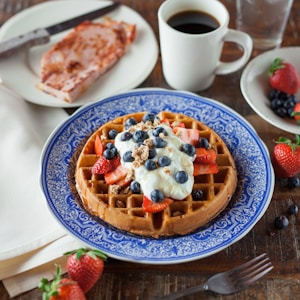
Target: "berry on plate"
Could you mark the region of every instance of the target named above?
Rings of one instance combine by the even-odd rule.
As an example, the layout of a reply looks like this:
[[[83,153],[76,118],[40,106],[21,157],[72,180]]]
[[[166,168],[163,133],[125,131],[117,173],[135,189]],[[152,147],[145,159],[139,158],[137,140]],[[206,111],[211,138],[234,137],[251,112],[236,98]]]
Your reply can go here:
[[[297,122],[298,123],[300,124],[300,102],[298,102],[294,107],[292,114],[291,114]]]
[[[107,258],[105,254],[98,250],[94,250],[81,248],[80,249],[64,253],[64,255],[69,255],[67,262],[67,269],[69,276],[72,280],[77,281],[83,292],[85,293],[91,289],[100,278],[103,272],[104,266],[104,261]]]
[[[296,140],[294,144],[291,139],[286,138],[282,137],[278,139],[276,146],[274,147],[272,161],[274,169],[276,176],[284,178],[288,178],[292,177],[296,175],[300,172],[300,136],[296,135]]]
[[[296,68],[291,64],[287,62],[280,58],[276,58],[271,66],[269,70],[269,80],[271,87],[275,89],[291,95],[295,95],[298,90],[300,86],[300,77],[298,72]]]

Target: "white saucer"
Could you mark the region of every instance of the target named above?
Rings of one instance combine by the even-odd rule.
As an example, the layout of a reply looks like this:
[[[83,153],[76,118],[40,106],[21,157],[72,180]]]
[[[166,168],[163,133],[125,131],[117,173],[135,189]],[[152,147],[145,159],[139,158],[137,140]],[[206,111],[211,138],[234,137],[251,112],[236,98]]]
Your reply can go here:
[[[270,102],[268,98],[268,94],[271,88],[270,87],[268,77],[268,70],[275,58],[281,58],[295,66],[300,74],[300,47],[289,47],[285,48],[281,48],[269,51],[262,54],[251,60],[244,70],[241,79],[241,90],[245,99],[254,111],[265,120],[274,126],[290,133],[296,134],[300,134],[300,125],[295,122],[294,119],[282,118],[276,115],[272,110],[270,106]],[[300,98],[300,89],[296,95],[299,100]]]
[[[36,86],[39,81],[40,65],[40,61],[42,54],[48,50],[52,45],[62,39],[68,31],[52,36],[49,44],[34,47],[27,51],[22,52],[0,61],[0,76],[5,86],[14,91],[26,100],[41,105],[56,107],[75,107],[90,103],[112,94],[127,90],[136,87],[145,80],[155,66],[158,56],[158,45],[152,29],[149,25],[137,12],[126,6],[122,5],[108,14],[112,18],[137,25],[137,33],[135,41],[128,50],[128,51],[116,65],[97,81],[82,95],[73,103],[69,104],[62,100],[56,98],[38,90]],[[59,1],[49,1],[36,5],[17,14],[7,21],[0,29],[0,41],[22,34],[34,29],[48,26],[108,5],[112,1],[86,0],[61,0]]]

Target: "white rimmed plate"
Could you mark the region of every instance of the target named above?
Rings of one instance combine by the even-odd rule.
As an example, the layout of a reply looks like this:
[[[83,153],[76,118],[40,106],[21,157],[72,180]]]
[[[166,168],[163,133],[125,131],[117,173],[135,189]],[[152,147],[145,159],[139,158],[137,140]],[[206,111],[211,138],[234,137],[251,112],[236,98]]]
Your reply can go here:
[[[37,46],[7,58],[0,60],[0,77],[5,85],[28,101],[41,105],[56,107],[74,107],[93,102],[109,95],[137,87],[142,82],[146,79],[156,64],[158,56],[158,45],[153,31],[147,22],[135,11],[124,5],[122,5],[107,15],[114,19],[138,25],[137,26],[137,33],[135,41],[130,47],[127,52],[115,66],[100,78],[83,94],[73,103],[67,103],[43,92],[39,90],[36,86],[39,82],[40,66],[40,61],[42,54],[48,50],[52,45],[60,40],[69,32],[65,31],[51,37],[51,42],[45,45]],[[58,1],[49,1],[36,5],[17,14],[7,21],[0,29],[0,42],[40,27],[45,27],[82,14],[108,5],[112,1],[86,0],[62,0]],[[94,21],[101,21],[99,18]]]
[[[270,106],[270,101],[268,98],[268,94],[271,88],[270,87],[268,77],[268,71],[275,58],[281,58],[295,66],[300,74],[300,61],[299,57],[300,51],[300,47],[289,47],[285,48],[281,48],[269,51],[262,54],[251,60],[242,73],[240,85],[241,86],[241,90],[246,101],[255,112],[266,121],[274,126],[290,133],[300,134],[300,126],[295,120],[287,118],[281,118],[273,112]],[[299,100],[300,98],[300,90],[296,95]]]
[[[110,97],[83,107],[62,124],[53,132],[44,148],[41,160],[41,185],[51,212],[62,226],[72,234],[91,247],[102,250],[110,256],[122,260],[152,264],[169,264],[185,262],[205,257],[220,251],[244,237],[264,214],[272,197],[274,186],[274,175],[267,149],[252,127],[245,119],[229,108],[213,100],[204,98],[191,93],[158,89],[138,89]],[[153,239],[130,234],[111,227],[100,220],[94,218],[81,208],[78,203],[79,199],[75,189],[74,174],[77,159],[85,141],[92,132],[104,123],[121,115],[141,111],[151,111],[157,113],[164,110],[182,113],[202,121],[216,131],[223,139],[228,146],[236,162],[238,173],[238,186],[236,192],[227,208],[214,220],[205,226],[188,235],[170,238]]]

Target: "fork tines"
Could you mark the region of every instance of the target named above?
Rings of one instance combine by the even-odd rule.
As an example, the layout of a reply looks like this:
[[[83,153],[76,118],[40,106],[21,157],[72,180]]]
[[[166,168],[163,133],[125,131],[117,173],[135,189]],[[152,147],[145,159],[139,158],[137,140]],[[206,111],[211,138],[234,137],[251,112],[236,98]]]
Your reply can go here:
[[[238,281],[235,277],[236,284],[240,286],[240,288],[243,288],[253,283],[265,275],[274,268],[271,262],[266,253],[264,253],[236,268],[232,270],[231,276],[233,276],[238,277]]]

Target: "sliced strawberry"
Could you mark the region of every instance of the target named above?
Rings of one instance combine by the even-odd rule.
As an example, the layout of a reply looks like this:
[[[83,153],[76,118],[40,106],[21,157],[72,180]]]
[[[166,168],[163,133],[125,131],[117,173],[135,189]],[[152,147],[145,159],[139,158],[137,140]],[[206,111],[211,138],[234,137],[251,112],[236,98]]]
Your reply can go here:
[[[200,148],[196,148],[196,157],[194,161],[196,163],[202,164],[206,164],[215,163],[216,161],[216,152],[212,149]]]
[[[117,168],[120,164],[120,157],[119,155],[110,160],[109,161],[111,165],[111,170],[113,170]]]
[[[188,143],[193,145],[196,146],[199,139],[199,131],[195,129],[190,129],[182,127],[175,127],[174,126],[173,131],[184,143]]]
[[[168,198],[164,198],[162,202],[156,203],[152,201],[144,195],[143,198],[143,204],[142,206],[145,211],[149,213],[156,213],[162,211],[168,207],[173,201],[172,199]]]
[[[112,185],[112,184],[116,184],[119,182],[120,182],[125,179],[126,175],[128,174],[128,170],[123,166],[120,163],[116,168],[105,174],[104,176],[106,183]]]
[[[295,117],[294,118],[297,122],[298,123],[300,124],[300,102],[298,102],[294,107],[293,111],[291,115],[291,116]]]
[[[218,165],[215,163],[204,164],[194,163],[194,169],[193,176],[196,176],[206,174],[214,174],[218,173]]]
[[[102,143],[100,137],[97,135],[95,139],[94,147],[95,153],[98,157],[99,156],[103,155],[104,148]]]
[[[100,156],[96,162],[93,166],[91,171],[93,175],[94,174],[105,174],[111,171],[112,169],[112,167],[110,161],[105,158],[104,156]]]
[[[170,123],[169,119],[163,119],[159,122],[162,124],[164,124],[170,127]]]
[[[174,128],[176,127],[185,128],[185,124],[183,122],[175,121],[173,123],[172,121],[171,127]]]

